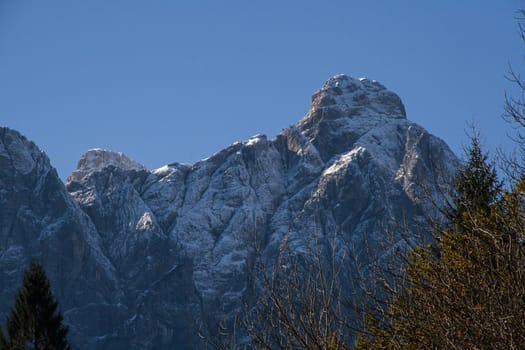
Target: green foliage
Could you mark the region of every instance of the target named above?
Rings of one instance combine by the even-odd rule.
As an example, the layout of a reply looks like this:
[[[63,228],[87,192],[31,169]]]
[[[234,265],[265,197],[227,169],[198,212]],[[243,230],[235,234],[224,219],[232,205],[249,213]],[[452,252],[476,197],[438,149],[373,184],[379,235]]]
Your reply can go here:
[[[468,154],[469,158],[467,164],[458,175],[455,183],[454,210],[450,211],[450,225],[440,232],[440,237],[434,246],[417,247],[410,252],[407,261],[406,273],[398,278],[396,287],[384,309],[377,309],[370,312],[366,331],[359,335],[356,349],[523,349],[525,345],[525,218],[522,213],[525,206],[525,176],[514,183],[509,191],[503,190],[493,165],[488,163],[488,157],[482,153],[478,139],[474,138]]]
[[[40,264],[33,260],[30,264],[29,268],[24,274],[22,286],[18,289],[15,304],[7,319],[6,326],[7,333],[5,338],[0,336],[0,349],[17,349],[54,350],[70,349],[67,340],[67,336],[68,328],[62,324],[63,319],[61,314],[57,310],[58,304],[51,292],[50,286],[44,270]]]
[[[451,221],[461,224],[465,221],[462,216],[474,212],[483,215],[489,214],[492,206],[498,199],[501,194],[502,184],[498,179],[496,170],[493,163],[489,163],[488,159],[488,155],[482,152],[478,135],[474,135],[472,139],[471,146],[467,151],[468,159],[466,164],[455,180],[454,187],[456,192],[454,196],[454,208],[450,215]]]

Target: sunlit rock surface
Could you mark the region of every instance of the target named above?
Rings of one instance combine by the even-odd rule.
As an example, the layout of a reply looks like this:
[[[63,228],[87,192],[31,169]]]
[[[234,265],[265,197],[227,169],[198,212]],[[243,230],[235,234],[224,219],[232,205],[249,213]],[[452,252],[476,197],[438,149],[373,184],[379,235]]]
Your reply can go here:
[[[98,149],[88,151],[79,161],[78,168],[63,185],[43,152],[17,132],[6,128],[0,130],[0,317],[5,318],[24,269],[33,255],[43,261],[65,317],[71,328],[71,340],[77,349],[168,349],[201,347],[200,336],[216,332],[218,322],[230,322],[241,312],[251,290],[249,279],[255,261],[261,257],[271,262],[279,255],[279,247],[285,238],[296,254],[307,254],[314,235],[321,243],[329,239],[337,245],[336,256],[357,256],[359,263],[366,266],[379,256],[386,246],[404,245],[406,239],[418,241],[427,229],[424,218],[429,211],[428,195],[438,200],[443,194],[441,187],[454,173],[459,161],[443,141],[407,119],[401,99],[378,82],[339,75],[330,79],[313,95],[311,110],[295,125],[289,126],[273,139],[259,134],[243,142],[238,142],[192,165],[173,163],[151,171],[120,153]],[[350,260],[346,263],[351,273],[356,268]],[[263,256],[255,253],[256,244]]]

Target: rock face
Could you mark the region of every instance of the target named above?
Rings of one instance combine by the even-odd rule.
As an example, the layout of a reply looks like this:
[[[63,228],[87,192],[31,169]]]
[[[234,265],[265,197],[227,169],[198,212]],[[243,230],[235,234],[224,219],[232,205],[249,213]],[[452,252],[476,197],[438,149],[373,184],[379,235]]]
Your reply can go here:
[[[111,331],[114,325],[113,314],[98,315],[97,306],[114,305],[117,297],[116,270],[104,253],[100,237],[91,220],[67,192],[45,154],[32,143],[13,130],[2,128],[0,132],[0,282],[1,290],[0,305],[2,321],[13,302],[14,291],[20,285],[22,273],[30,258],[34,257],[42,261],[51,280],[56,294],[62,305],[69,321],[78,326],[73,328],[73,336],[81,343],[87,342],[94,335]],[[90,317],[94,319],[88,323],[84,321]]]
[[[237,143],[193,165],[173,163],[151,171],[122,154],[103,150],[91,150],[84,155],[64,187],[45,155],[33,144],[13,130],[0,128],[0,317],[5,316],[28,259],[33,256],[43,260],[67,321],[71,326],[71,339],[78,349],[167,349],[200,347],[198,333],[213,333],[218,321],[230,320],[241,311],[254,261],[258,258],[253,247],[261,245],[263,257],[271,261],[279,254],[279,247],[284,239],[300,254],[313,236],[334,238],[339,250],[350,250],[365,266],[373,258],[371,254],[385,244],[387,235],[401,225],[406,226],[405,238],[416,239],[429,209],[425,196],[439,197],[441,180],[451,178],[459,162],[444,142],[408,120],[401,99],[378,82],[341,75],[332,78],[313,96],[311,109],[298,123],[285,129],[271,141],[261,134]],[[403,237],[394,233],[392,244],[403,244]]]

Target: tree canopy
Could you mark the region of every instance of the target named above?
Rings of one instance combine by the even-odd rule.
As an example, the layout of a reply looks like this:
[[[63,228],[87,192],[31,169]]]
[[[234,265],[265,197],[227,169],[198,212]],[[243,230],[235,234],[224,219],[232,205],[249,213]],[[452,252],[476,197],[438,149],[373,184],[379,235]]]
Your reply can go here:
[[[0,350],[20,350],[24,349],[45,350],[66,350],[70,349],[67,339],[68,328],[63,323],[63,318],[61,314],[58,310],[58,303],[52,294],[49,282],[42,266],[33,259],[24,274],[22,286],[17,290],[15,304],[7,318],[6,325],[6,335],[0,334]]]
[[[449,212],[448,225],[440,231],[435,244],[417,247],[409,252],[405,273],[396,280],[398,284],[387,300],[385,308],[376,308],[370,311],[367,328],[359,337],[356,349],[521,349],[525,344],[525,223],[523,212],[525,201],[525,175],[512,183],[509,190],[504,190],[493,165],[488,162],[488,156],[481,151],[478,138],[474,138],[468,153],[467,162],[456,178],[453,197],[454,207]]]

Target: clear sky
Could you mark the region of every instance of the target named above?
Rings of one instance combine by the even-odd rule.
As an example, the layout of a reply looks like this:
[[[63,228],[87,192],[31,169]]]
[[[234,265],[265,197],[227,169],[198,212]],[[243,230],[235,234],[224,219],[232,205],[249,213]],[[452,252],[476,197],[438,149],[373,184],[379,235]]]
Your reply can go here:
[[[80,156],[88,149],[98,147],[122,152],[151,169],[173,162],[193,163],[233,143],[259,133],[274,137],[282,129],[298,121],[308,110],[311,95],[331,76],[341,73],[378,80],[403,98],[409,118],[445,140],[457,154],[461,151],[469,121],[474,121],[482,132],[486,146],[492,149],[505,144],[507,128],[501,117],[505,92],[514,88],[505,79],[509,62],[523,72],[525,47],[517,35],[516,10],[524,5],[523,0],[450,0],[434,1],[408,0],[224,1],[46,0],[0,0],[0,125],[19,130],[43,149],[64,179],[73,171]]]

